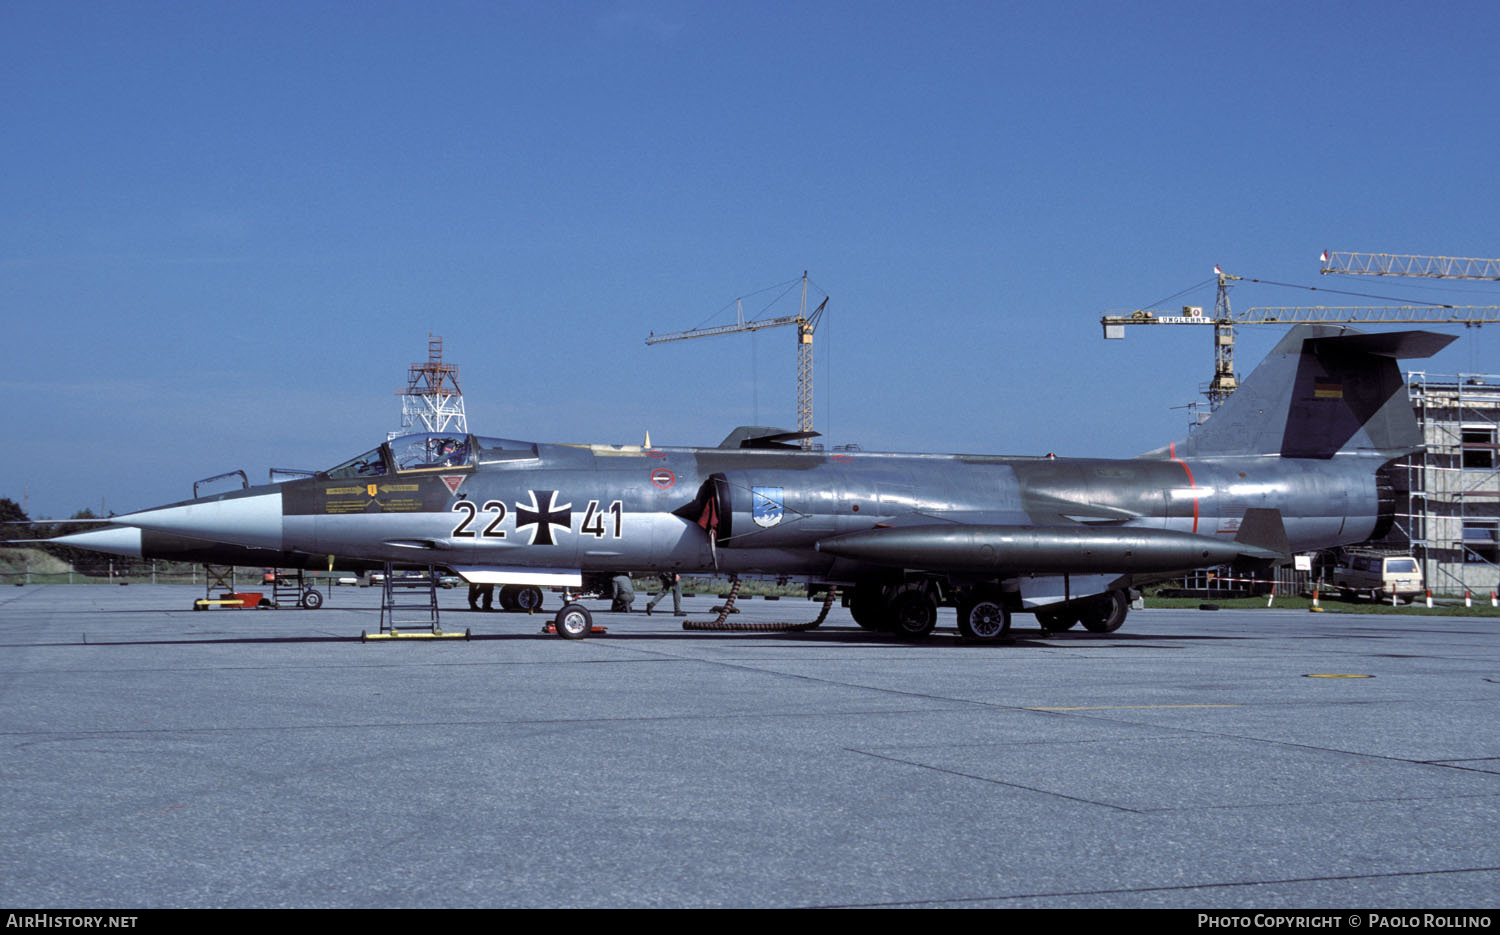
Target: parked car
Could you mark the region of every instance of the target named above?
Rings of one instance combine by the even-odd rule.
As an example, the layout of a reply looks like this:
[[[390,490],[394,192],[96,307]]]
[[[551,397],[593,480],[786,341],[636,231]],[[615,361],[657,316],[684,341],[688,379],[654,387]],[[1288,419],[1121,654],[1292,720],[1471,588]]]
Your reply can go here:
[[[1424,584],[1419,562],[1409,554],[1393,554],[1369,551],[1349,551],[1333,570],[1333,583],[1345,601],[1367,596],[1370,600],[1389,601],[1394,597],[1408,604],[1424,593]]]

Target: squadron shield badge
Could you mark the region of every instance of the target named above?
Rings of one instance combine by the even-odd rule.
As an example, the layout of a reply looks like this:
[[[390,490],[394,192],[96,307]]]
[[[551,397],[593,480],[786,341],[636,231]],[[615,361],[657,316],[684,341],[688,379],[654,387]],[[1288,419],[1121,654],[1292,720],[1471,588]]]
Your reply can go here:
[[[752,487],[752,519],[756,525],[767,528],[777,526],[782,519],[784,511],[782,487]]]

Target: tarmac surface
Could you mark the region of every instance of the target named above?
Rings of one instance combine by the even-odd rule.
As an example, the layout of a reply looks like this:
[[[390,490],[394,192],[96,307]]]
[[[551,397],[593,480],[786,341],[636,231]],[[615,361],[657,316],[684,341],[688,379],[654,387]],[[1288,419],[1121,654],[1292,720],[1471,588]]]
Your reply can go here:
[[[1018,617],[1014,643],[963,644],[947,610],[931,640],[912,645],[864,633],[838,608],[817,631],[781,634],[685,633],[672,615],[594,615],[610,632],[576,643],[537,634],[547,615],[468,612],[462,591],[443,592],[445,628],[472,631],[473,640],[359,642],[361,630],[378,630],[378,591],[338,587],[322,610],[192,610],[194,586],[11,586],[0,590],[0,905],[23,909],[267,906],[881,906],[1496,909],[1500,894],[1500,623],[1475,619],[1317,614],[1300,611],[1134,611],[1119,634],[1042,636],[1029,617]],[[739,619],[808,621],[817,604],[745,599]],[[693,619],[707,619],[712,596],[687,600]]]

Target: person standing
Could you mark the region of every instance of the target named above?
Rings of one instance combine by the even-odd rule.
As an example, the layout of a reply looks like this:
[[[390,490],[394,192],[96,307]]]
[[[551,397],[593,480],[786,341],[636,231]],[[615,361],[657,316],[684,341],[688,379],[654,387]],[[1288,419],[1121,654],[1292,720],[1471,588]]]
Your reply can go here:
[[[673,600],[673,610],[675,616],[686,616],[681,606],[682,594],[680,575],[676,573],[663,573],[659,575],[662,587],[661,591],[646,604],[646,615],[651,615],[656,604],[660,602],[670,590]]]
[[[493,606],[494,584],[469,584],[468,602],[471,609],[477,611],[481,609],[480,602],[482,598],[482,607],[484,611],[491,611]]]

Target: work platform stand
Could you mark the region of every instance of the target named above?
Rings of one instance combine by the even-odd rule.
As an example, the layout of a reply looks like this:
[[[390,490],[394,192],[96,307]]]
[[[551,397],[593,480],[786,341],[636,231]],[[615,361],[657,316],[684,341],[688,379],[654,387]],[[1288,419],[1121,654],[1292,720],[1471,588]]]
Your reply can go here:
[[[227,566],[204,564],[203,568],[205,573],[205,601],[215,600],[221,594],[233,595],[237,590],[235,582],[235,566],[231,565]]]
[[[469,631],[450,633],[442,632],[437,594],[438,588],[438,573],[434,566],[426,566],[425,574],[396,576],[391,564],[387,563],[384,567],[380,628],[379,634],[361,634],[361,640],[411,638],[469,638]]]
[[[297,606],[301,602],[303,591],[303,576],[301,568],[294,571],[277,568],[272,570],[273,581],[272,585],[273,601],[278,608]]]
[[[205,578],[205,597],[193,601],[193,609],[199,611],[214,607],[231,607],[238,608],[257,607],[268,605],[261,592],[240,592],[236,586],[235,566],[204,564]]]
[[[307,609],[317,609],[322,606],[324,599],[323,594],[308,583],[303,569],[285,569],[277,568],[272,570],[273,579],[272,586],[274,605],[278,608],[288,608],[301,607]]]

